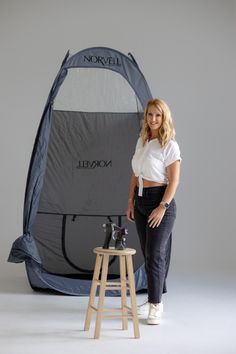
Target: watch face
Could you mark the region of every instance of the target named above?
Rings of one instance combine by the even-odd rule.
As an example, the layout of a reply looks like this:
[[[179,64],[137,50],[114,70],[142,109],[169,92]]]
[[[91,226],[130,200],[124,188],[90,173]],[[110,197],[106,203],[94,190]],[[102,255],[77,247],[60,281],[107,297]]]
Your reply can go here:
[[[168,205],[170,204],[166,203],[164,205],[166,209],[170,206]]]

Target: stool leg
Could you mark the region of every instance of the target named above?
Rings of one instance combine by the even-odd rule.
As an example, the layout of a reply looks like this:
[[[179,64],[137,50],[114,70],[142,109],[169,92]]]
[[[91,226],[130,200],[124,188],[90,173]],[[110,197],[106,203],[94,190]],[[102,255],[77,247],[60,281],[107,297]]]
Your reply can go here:
[[[100,334],[101,321],[103,310],[104,300],[106,284],[108,268],[109,256],[108,254],[105,254],[103,257],[102,272],[100,290],[99,295],[99,299],[98,304],[96,321],[94,338],[97,339],[99,338]]]
[[[138,321],[137,312],[136,297],[135,286],[133,268],[132,258],[131,254],[126,256],[127,264],[128,277],[129,281],[130,293],[131,303],[132,317],[134,329],[134,332],[135,338],[140,338],[139,326]]]
[[[87,310],[84,328],[85,331],[89,330],[90,325],[91,321],[92,315],[93,310],[91,306],[95,305],[94,304],[95,294],[96,296],[97,283],[99,279],[99,274],[102,261],[102,256],[97,254],[96,259],[95,266],[92,283],[90,292],[90,296]]]
[[[121,300],[122,316],[123,314],[122,321],[122,329],[127,331],[128,327],[127,308],[124,306],[127,306],[127,297],[126,278],[126,271],[125,256],[120,256],[120,273],[121,291]]]

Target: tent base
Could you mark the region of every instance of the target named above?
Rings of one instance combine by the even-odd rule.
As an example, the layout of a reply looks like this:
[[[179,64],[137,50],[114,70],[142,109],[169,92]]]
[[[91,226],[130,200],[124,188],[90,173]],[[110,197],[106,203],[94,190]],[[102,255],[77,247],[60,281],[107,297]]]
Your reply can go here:
[[[91,284],[91,280],[84,279],[80,279],[72,278],[64,276],[60,276],[48,273],[42,269],[41,265],[32,260],[28,260],[25,262],[27,275],[30,285],[34,291],[48,291],[55,293],[59,293],[67,295],[84,296],[89,296],[90,292]],[[135,273],[135,278],[136,292],[143,291],[147,289],[146,273],[143,264]],[[107,296],[120,296],[120,291],[110,290],[105,292]],[[120,279],[116,277],[110,280],[118,281]]]

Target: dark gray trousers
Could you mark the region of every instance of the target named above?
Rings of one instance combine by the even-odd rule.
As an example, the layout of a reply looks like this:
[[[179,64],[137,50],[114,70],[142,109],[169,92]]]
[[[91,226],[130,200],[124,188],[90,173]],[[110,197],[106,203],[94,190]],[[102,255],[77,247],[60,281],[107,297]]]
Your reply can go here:
[[[153,187],[143,188],[143,196],[139,198],[137,187],[135,193],[134,212],[134,216],[136,227],[140,242],[141,247],[145,262],[145,267],[147,276],[148,296],[148,301],[152,303],[161,303],[162,294],[167,292],[166,281],[170,262],[171,252],[172,231],[176,215],[176,204],[174,198],[171,202],[169,207],[165,212],[164,216],[159,226],[154,228],[149,227],[147,220],[153,209],[157,207],[162,199],[166,188],[166,186],[162,186],[158,187]]]

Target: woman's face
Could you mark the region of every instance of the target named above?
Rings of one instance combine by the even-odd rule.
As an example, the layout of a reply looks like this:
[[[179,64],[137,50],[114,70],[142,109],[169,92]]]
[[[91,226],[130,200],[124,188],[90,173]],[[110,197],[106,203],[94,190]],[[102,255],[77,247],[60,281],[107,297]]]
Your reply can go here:
[[[152,105],[152,106],[149,107],[147,113],[147,122],[150,129],[152,133],[157,133],[159,128],[161,127],[162,123],[163,120],[161,111],[156,107]]]

